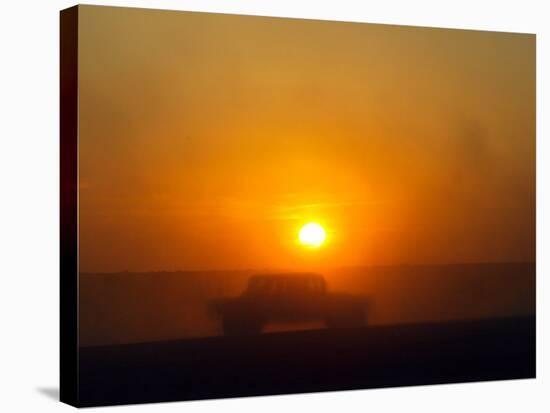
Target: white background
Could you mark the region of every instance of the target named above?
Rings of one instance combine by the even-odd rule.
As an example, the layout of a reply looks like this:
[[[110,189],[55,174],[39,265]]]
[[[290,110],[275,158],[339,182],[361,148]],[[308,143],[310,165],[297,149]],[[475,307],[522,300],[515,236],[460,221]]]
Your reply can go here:
[[[58,11],[75,3],[55,0],[2,1],[0,8],[0,357],[0,412],[34,412],[67,411],[73,408],[57,402],[58,386],[59,211],[58,74]],[[545,278],[549,268],[549,168],[550,160],[547,128],[542,124],[548,119],[549,27],[550,20],[543,1],[489,1],[393,0],[372,2],[339,0],[330,2],[289,0],[112,1],[98,3],[99,4],[355,21],[537,33],[537,100],[537,252],[538,378],[533,380],[447,385],[204,401],[109,407],[109,411],[165,411],[210,412],[232,410],[243,412],[271,412],[309,410],[329,412],[335,411],[484,412],[550,411],[544,404],[550,397],[543,395],[548,383],[548,358],[541,353],[548,334],[542,327],[546,312],[541,296],[549,296]]]

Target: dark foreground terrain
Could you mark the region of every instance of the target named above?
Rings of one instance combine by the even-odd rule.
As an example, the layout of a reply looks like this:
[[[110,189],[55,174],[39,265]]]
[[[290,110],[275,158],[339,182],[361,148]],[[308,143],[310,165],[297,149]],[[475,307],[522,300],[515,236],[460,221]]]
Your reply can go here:
[[[265,334],[249,337],[217,337],[188,340],[82,348],[80,352],[80,406],[87,406],[243,396],[447,383],[526,378],[535,377],[535,317],[516,317],[470,321],[368,327],[357,329],[329,329]]]

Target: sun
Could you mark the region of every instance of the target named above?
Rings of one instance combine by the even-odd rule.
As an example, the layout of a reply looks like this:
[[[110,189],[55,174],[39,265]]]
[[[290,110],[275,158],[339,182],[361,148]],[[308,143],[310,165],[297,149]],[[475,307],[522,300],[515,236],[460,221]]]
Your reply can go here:
[[[326,233],[322,226],[317,223],[312,222],[306,224],[300,229],[299,234],[299,239],[300,243],[306,246],[311,247],[318,247],[323,244],[326,238]]]

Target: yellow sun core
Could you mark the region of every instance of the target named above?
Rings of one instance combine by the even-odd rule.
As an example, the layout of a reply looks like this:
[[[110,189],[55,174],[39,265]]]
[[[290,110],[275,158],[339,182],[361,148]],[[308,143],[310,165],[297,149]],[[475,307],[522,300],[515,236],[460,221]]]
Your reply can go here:
[[[311,247],[319,247],[324,242],[326,237],[326,233],[322,226],[317,223],[307,223],[300,229],[299,234],[299,239],[300,243],[306,246]]]

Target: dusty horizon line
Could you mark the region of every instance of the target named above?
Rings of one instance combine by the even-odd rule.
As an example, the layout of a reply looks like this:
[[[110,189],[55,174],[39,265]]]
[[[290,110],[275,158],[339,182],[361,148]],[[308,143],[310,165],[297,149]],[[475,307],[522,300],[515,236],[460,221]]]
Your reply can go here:
[[[132,271],[128,270],[97,272],[99,271],[79,271],[79,275],[111,275],[130,274],[175,273],[224,273],[237,272],[241,273],[250,272],[291,273],[312,273],[316,272],[323,267],[319,267],[311,270],[293,270],[278,268],[265,268],[261,269],[257,268],[227,269],[185,269],[163,270],[146,270]],[[413,263],[391,264],[375,264],[342,266],[324,267],[325,271],[326,270],[343,270],[369,268],[387,268],[410,267],[438,267],[461,266],[488,265],[536,265],[536,261],[471,261],[473,262],[435,263]]]

